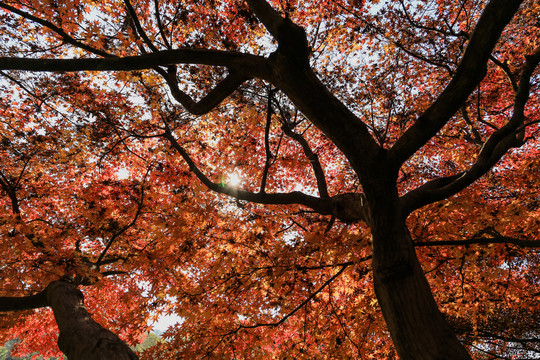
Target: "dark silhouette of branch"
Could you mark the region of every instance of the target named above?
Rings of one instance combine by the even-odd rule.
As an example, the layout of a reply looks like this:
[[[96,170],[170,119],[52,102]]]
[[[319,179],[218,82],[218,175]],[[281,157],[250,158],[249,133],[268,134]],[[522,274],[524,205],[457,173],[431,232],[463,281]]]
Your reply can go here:
[[[401,203],[406,215],[419,208],[430,203],[442,200],[457,193],[467,187],[486,173],[505,155],[510,148],[523,145],[525,110],[525,106],[529,98],[530,80],[534,71],[540,62],[540,47],[531,55],[526,57],[526,62],[521,72],[518,89],[514,99],[514,111],[510,120],[503,126],[495,131],[491,135],[484,143],[480,152],[473,165],[466,171],[451,176],[440,178],[430,181],[402,196]]]
[[[48,306],[45,290],[36,294],[22,297],[0,297],[0,312],[18,311],[25,310],[34,309]]]
[[[178,142],[171,132],[167,125],[167,129],[165,135],[172,145],[184,159],[188,165],[190,169],[205,186],[211,190],[221,194],[229,195],[237,199],[263,204],[295,204],[304,205],[327,215],[331,210],[330,202],[324,199],[308,195],[298,191],[294,191],[289,193],[256,193],[231,187],[226,184],[218,183],[212,181],[200,170],[187,152]]]
[[[49,21],[39,18],[28,13],[3,2],[0,2],[0,8],[7,10],[16,14],[31,21],[39,24],[51,30],[60,36],[64,42],[85,50],[91,53],[104,57],[114,57],[114,56],[104,51],[96,49],[75,39],[70,35],[60,28]],[[34,60],[40,60],[39,58]]]
[[[464,104],[460,109],[463,118],[471,130],[472,136],[471,141],[478,145],[482,145],[483,143],[482,137],[474,125],[472,121],[469,116],[466,105]]]
[[[19,202],[17,196],[15,187],[7,177],[0,171],[0,185],[2,189],[6,192],[10,200],[13,214],[20,214]]]
[[[450,119],[461,106],[487,73],[487,62],[503,30],[513,17],[520,5],[521,1],[492,0],[486,6],[471,36],[462,59],[450,82],[437,99],[395,143],[389,151],[388,156],[393,166],[398,167],[433,137]]]
[[[237,332],[242,329],[249,329],[261,327],[275,327],[285,322],[289,318],[302,308],[308,303],[333,281],[342,274],[349,265],[343,265],[340,270],[319,287],[316,291],[312,293],[301,303],[298,306],[288,313],[278,321],[273,323],[259,323],[252,325],[239,325],[236,329],[231,331],[223,335],[231,335]]]
[[[186,110],[195,115],[201,115],[207,113],[213,109],[226,98],[236,91],[241,84],[249,79],[248,77],[244,76],[239,72],[232,71],[222,80],[205,96],[197,102],[179,88],[176,73],[176,66],[170,66],[165,78],[173,96],[177,101],[183,105]]]
[[[115,241],[118,238],[129,229],[134,226],[142,211],[143,206],[144,202],[144,197],[145,193],[144,188],[146,178],[150,171],[151,165],[147,170],[141,182],[141,188],[139,201],[137,206],[137,210],[131,222],[120,229],[114,233],[94,264],[99,264],[104,258],[107,252],[111,246]]]
[[[279,42],[284,35],[286,35],[281,32],[281,28],[286,20],[266,1],[264,0],[247,0],[248,5],[255,14],[264,25],[273,37]]]
[[[333,314],[336,318],[341,328],[343,333],[346,337],[353,345],[356,349],[357,350],[357,354],[360,355],[361,353],[361,349],[359,345],[352,339],[345,327],[341,318],[338,314],[334,305],[331,298],[329,296],[329,303]]]
[[[518,90],[518,84],[515,78],[514,74],[509,67],[507,62],[502,62],[493,56],[490,56],[490,60],[499,67],[501,68],[506,75],[509,80],[514,91],[515,92],[519,91]]]
[[[154,0],[154,6],[156,21],[158,26],[159,32],[164,42],[166,48],[171,49],[172,49],[172,47],[166,36],[165,32],[161,18],[159,8],[159,2],[158,0]]]
[[[290,118],[285,112],[283,108],[278,104],[278,108],[282,119],[282,125],[281,129],[285,134],[294,140],[301,146],[305,156],[309,159],[317,182],[317,186],[319,193],[320,197],[325,198],[329,197],[325,174],[320,162],[318,155],[313,152],[309,144],[305,138],[300,134],[295,132],[292,127]]]
[[[273,205],[290,205],[294,204],[306,206],[323,215],[333,215],[342,220],[347,222],[364,221],[367,219],[366,214],[366,203],[363,194],[351,193],[339,194],[328,198],[324,198],[308,195],[299,191],[294,191],[287,193],[272,193],[252,192],[232,187],[226,184],[214,182],[203,173],[198,167],[185,149],[177,141],[166,122],[165,123],[166,130],[164,136],[184,159],[188,165],[191,172],[209,189],[217,193],[227,195],[239,200],[262,204]]]
[[[521,247],[531,247],[535,248],[540,247],[540,240],[524,240],[510,237],[502,236],[498,236],[494,237],[474,237],[469,239],[461,240],[446,240],[438,241],[416,242],[414,244],[415,247],[440,246],[458,246],[478,244],[510,244],[515,245]]]
[[[269,137],[271,124],[272,114],[274,113],[272,107],[272,98],[274,90],[270,89],[268,92],[267,107],[266,121],[264,142],[265,144],[265,153],[266,159],[261,181],[260,191],[258,192],[265,193],[265,191],[268,174],[270,167],[273,163],[274,156],[273,155],[270,148]]]
[[[124,4],[128,12],[128,15],[133,23],[135,30],[143,40],[144,43],[154,52],[159,51],[148,37],[146,33],[142,27],[138,17],[134,8],[129,0],[123,0]]]
[[[152,69],[161,66],[167,66],[182,63],[228,67],[246,75],[261,76],[267,75],[266,59],[259,56],[236,52],[191,48],[184,49],[166,50],[141,55],[121,57],[57,59],[40,59],[28,58],[0,57],[0,70],[50,71],[72,72],[77,71],[126,71]]]

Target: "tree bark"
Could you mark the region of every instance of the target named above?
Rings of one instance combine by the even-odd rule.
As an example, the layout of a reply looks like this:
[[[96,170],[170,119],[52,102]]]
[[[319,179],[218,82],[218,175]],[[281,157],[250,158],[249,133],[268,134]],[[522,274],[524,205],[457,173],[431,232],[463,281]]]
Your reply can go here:
[[[373,271],[375,292],[390,334],[401,360],[471,360],[470,356],[455,335],[453,330],[439,310],[424,273],[417,258],[408,229],[401,214],[396,191],[379,192],[378,200],[370,204],[370,212],[371,228],[373,239]]]
[[[47,301],[53,311],[60,332],[58,342],[60,350],[71,360],[107,360],[111,359],[122,360],[134,360],[138,358],[132,350],[116,335],[95,322],[85,307],[83,294],[73,284],[63,280],[51,282],[46,290]]]

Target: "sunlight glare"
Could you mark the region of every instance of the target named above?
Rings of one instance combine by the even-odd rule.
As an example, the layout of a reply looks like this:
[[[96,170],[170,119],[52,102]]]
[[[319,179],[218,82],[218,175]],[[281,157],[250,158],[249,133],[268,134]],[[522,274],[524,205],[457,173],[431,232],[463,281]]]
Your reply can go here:
[[[242,181],[242,179],[239,174],[235,173],[231,173],[233,174],[229,174],[227,178],[227,185],[231,186],[232,187],[236,187],[240,185]]]

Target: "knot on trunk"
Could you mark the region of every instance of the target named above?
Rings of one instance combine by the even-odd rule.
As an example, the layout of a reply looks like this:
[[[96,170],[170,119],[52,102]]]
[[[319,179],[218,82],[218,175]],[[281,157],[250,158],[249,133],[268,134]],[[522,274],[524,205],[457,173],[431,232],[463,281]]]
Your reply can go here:
[[[369,214],[367,209],[365,196],[363,194],[355,193],[344,193],[346,194],[341,194],[331,197],[331,207],[332,215],[344,222],[348,223],[360,221],[364,221],[369,225]]]
[[[308,58],[311,51],[309,45],[305,31],[303,28],[293,23],[290,19],[286,18],[279,26],[279,32],[277,37],[278,45],[277,54],[283,54],[288,61],[293,61],[294,63],[309,67],[309,63]]]

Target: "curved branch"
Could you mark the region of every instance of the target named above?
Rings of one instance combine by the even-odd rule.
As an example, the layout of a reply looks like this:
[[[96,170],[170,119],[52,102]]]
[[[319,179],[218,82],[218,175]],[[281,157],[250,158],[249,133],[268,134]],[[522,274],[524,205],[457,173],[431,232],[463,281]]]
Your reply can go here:
[[[417,21],[412,18],[403,0],[399,0],[404,15],[409,25],[415,28],[423,30],[430,32],[435,32],[441,34],[445,36],[458,36],[461,34],[453,32],[450,25],[449,27],[449,31],[444,30],[436,27],[432,27],[423,25]],[[459,11],[463,10],[463,3]],[[459,16],[459,12],[456,16],[456,21]]]
[[[201,115],[207,113],[216,107],[225,99],[238,89],[239,86],[249,78],[242,75],[238,72],[232,71],[211,90],[207,95],[197,102],[179,88],[176,76],[176,67],[170,66],[166,78],[165,78],[173,96],[178,102],[182,104],[187,111],[194,115]]]
[[[408,48],[398,41],[393,41],[393,44],[400,49],[410,56],[414,58],[429,64],[433,66],[445,69],[451,76],[454,72],[450,66],[442,61],[438,61],[431,59],[426,56],[423,55]]]
[[[490,60],[500,68],[501,68],[507,77],[511,84],[513,90],[516,92],[518,91],[518,84],[515,78],[513,73],[508,65],[507,61],[503,62],[502,62],[493,56],[490,56]]]
[[[228,195],[237,199],[262,204],[283,204],[281,205],[296,204],[303,205],[311,208],[323,214],[331,214],[331,204],[328,200],[308,195],[298,191],[294,191],[289,193],[275,193],[271,194],[265,193],[256,193],[243,190],[232,187],[225,184],[213,182],[200,170],[187,152],[178,142],[172,134],[167,124],[166,129],[165,137],[178,152],[186,162],[190,169],[207,188],[218,193]]]
[[[520,76],[519,85],[514,100],[514,112],[508,123],[491,134],[484,144],[475,162],[467,171],[454,175],[430,181],[402,196],[401,201],[405,216],[415,210],[430,203],[442,200],[457,193],[474,182],[490,170],[507,152],[511,148],[523,145],[524,126],[524,114],[525,106],[529,98],[530,80],[534,71],[540,62],[540,47],[531,55],[526,57],[526,62]]]
[[[312,209],[322,215],[332,215],[346,222],[368,221],[368,212],[364,194],[350,193],[339,194],[328,198],[321,198],[308,195],[298,191],[294,191],[287,193],[268,193],[260,192],[256,193],[229,186],[226,184],[213,182],[200,170],[187,152],[178,142],[172,134],[170,129],[165,122],[166,131],[164,136],[178,152],[198,179],[209,189],[217,193],[227,195],[236,199],[260,204],[275,205],[303,205]]]
[[[398,167],[433,137],[450,119],[466,100],[469,95],[485,76],[487,72],[487,62],[504,28],[511,20],[521,4],[522,0],[491,0],[485,8],[471,36],[463,57],[450,82],[437,99],[395,143],[389,151],[388,157],[394,167]]]
[[[480,145],[484,144],[483,143],[482,137],[474,125],[471,119],[470,118],[468,113],[466,104],[464,104],[460,109],[460,111],[462,115],[462,117],[469,127],[471,131],[472,137],[469,137],[471,141],[475,144]]]
[[[309,160],[311,164],[317,183],[319,194],[322,198],[328,198],[329,196],[325,175],[317,154],[313,152],[309,144],[305,138],[300,134],[295,132],[290,128],[289,124],[285,123],[282,127],[283,132],[288,136],[300,144],[305,155]]]
[[[103,250],[96,261],[95,264],[101,263],[105,256],[107,252],[116,239],[133,226],[134,226],[142,211],[143,206],[144,202],[144,194],[145,196],[144,187],[145,181],[147,176],[150,171],[151,167],[149,167],[146,172],[141,183],[141,192],[139,201],[137,206],[137,210],[131,222],[123,227],[119,230],[114,233],[104,249]]]
[[[317,183],[319,194],[322,198],[328,198],[329,196],[326,180],[325,174],[323,169],[320,163],[318,155],[313,152],[309,144],[305,138],[301,134],[295,133],[291,126],[289,118],[278,103],[278,107],[281,115],[283,125],[281,128],[284,133],[291,138],[300,144],[305,155],[307,157],[311,164]]]
[[[162,22],[161,19],[158,0],[154,0],[154,6],[156,21],[158,26],[159,32],[163,40],[165,45],[167,49],[172,49],[172,47],[166,36],[164,27]]]

